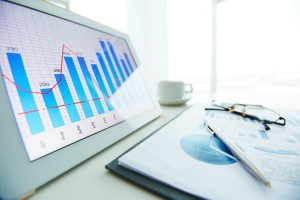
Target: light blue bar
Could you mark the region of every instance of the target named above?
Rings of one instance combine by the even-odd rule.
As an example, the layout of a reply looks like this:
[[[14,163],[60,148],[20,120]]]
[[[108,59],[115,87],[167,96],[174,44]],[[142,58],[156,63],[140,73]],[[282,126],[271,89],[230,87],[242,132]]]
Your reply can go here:
[[[92,79],[91,75],[88,70],[87,67],[86,63],[83,57],[78,57],[78,61],[80,65],[82,72],[85,78],[85,80],[90,92],[93,99],[93,101],[97,110],[98,114],[100,114],[104,113],[104,109],[102,105],[96,90],[95,85]]]
[[[293,126],[297,126],[296,125],[292,120],[288,119],[287,118],[287,122]]]
[[[130,76],[130,72],[129,72],[125,62],[124,59],[120,59],[124,69],[127,76],[128,78]]]
[[[128,53],[124,53],[124,54],[126,61],[130,68],[132,74],[134,71],[134,69],[127,54]]]
[[[87,119],[88,118],[93,117],[94,115],[90,106],[84,90],[80,79],[74,63],[72,58],[70,57],[64,57],[66,63],[71,77],[73,83],[77,94],[80,102],[82,102],[81,105]]]
[[[55,78],[58,83],[59,89],[66,107],[68,114],[70,118],[71,122],[76,122],[80,120],[80,116],[79,115],[73,99],[68,86],[64,75],[62,74],[55,74]]]
[[[127,77],[127,84],[128,90],[130,94],[131,99],[130,97],[130,99],[134,101],[132,102],[138,102],[138,98],[136,94],[137,94],[134,90],[134,89],[131,82],[129,80],[130,72],[129,72],[126,64],[124,59],[120,59],[123,67],[126,73]]]
[[[98,84],[100,88],[101,92],[102,91],[104,98],[105,101],[109,111],[110,111],[114,110],[113,106],[110,101],[109,99],[109,95],[105,87],[104,82],[101,76],[97,65],[95,64],[91,64],[92,68]]]
[[[141,101],[140,93],[136,87],[136,84],[134,87],[136,91],[131,92],[131,97],[133,97],[136,99],[133,101],[138,102],[140,99]],[[128,77],[130,76],[130,71],[129,73],[128,68],[124,60],[125,59],[121,59],[121,62],[123,66]],[[133,90],[133,87],[129,88],[131,89],[132,88]]]
[[[296,143],[296,141],[292,139],[286,139],[287,142],[292,143]]]
[[[126,105],[132,104],[129,102],[132,102],[131,97],[132,99],[132,95],[129,96],[129,97],[124,93],[129,92],[128,88],[124,88],[124,84],[126,80],[126,78],[123,72],[117,57],[115,53],[114,49],[111,43],[109,42],[107,42],[108,45],[115,62],[117,66],[117,69],[121,77],[123,82],[123,87],[121,91],[120,89],[122,97],[122,98],[124,101]],[[116,73],[115,75],[115,79],[118,79],[118,77]],[[104,45],[104,49],[105,47],[104,42],[102,41],[103,43],[102,48]],[[112,65],[111,67],[113,67]],[[120,85],[119,86],[120,88]]]
[[[118,87],[122,86],[121,85],[121,81],[120,81],[114,68],[114,66],[112,62],[109,54],[107,50],[106,46],[104,42],[100,40],[100,43],[102,48],[107,61],[111,71],[114,77],[115,81],[116,82]]]
[[[104,42],[102,41],[100,41],[101,45],[107,59],[114,77],[116,81],[119,88],[120,88],[122,83],[121,83],[119,79],[112,63],[110,57],[108,53]],[[122,70],[117,57],[115,53],[114,49],[111,43],[109,42],[107,42],[108,45],[111,53],[117,66],[117,70],[119,73],[121,77],[123,83],[125,83],[126,79],[126,78]],[[121,89],[121,94],[122,98],[124,101],[126,105],[128,105],[130,104],[128,99],[125,93],[125,89],[123,89],[122,91]]]
[[[107,42],[112,55],[117,66],[117,68],[121,77],[124,83],[126,79],[126,77],[124,75],[124,74],[119,63],[118,59],[116,55],[113,47],[111,43],[109,42]]]
[[[42,94],[46,107],[52,123],[53,127],[56,128],[64,125],[64,122],[62,116],[58,107],[57,107],[58,105],[52,90],[49,88],[45,88],[47,89],[41,89]]]
[[[299,142],[300,140],[300,134],[298,133],[293,133],[293,134],[296,138]]]
[[[262,139],[267,139],[268,141],[269,137],[266,132],[265,130],[259,130],[260,136],[261,134]]]
[[[97,52],[96,54],[99,61],[100,65],[101,66],[104,73],[104,75],[106,79],[106,81],[107,81],[113,97],[114,95],[115,97],[116,89],[118,87],[115,87],[110,76],[106,65],[103,59],[102,54]],[[116,99],[117,106],[120,108],[121,106],[120,100],[118,99]]]
[[[300,125],[300,120],[296,119],[294,116],[290,116],[290,117],[296,124]]]
[[[102,54],[97,52],[96,54],[99,61],[101,67],[104,73],[105,77],[106,80],[109,86],[111,92],[113,95],[116,91],[115,88],[111,79],[106,65],[103,59]]]
[[[18,53],[7,53],[7,55],[9,63],[16,86],[17,85],[23,89],[24,91],[18,88],[17,89],[18,94],[21,102],[22,108],[24,112],[29,112],[25,114],[25,115],[31,134],[35,134],[45,131],[44,126],[39,113],[32,93],[31,94],[31,89],[24,65],[20,54]]]

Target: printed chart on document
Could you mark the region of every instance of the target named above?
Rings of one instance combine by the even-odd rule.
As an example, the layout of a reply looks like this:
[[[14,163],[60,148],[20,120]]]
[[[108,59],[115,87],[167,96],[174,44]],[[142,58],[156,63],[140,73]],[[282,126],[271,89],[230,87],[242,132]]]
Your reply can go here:
[[[296,116],[300,114],[300,111],[287,112],[281,111],[282,115],[287,119],[287,125],[283,127],[275,125],[270,125],[271,130],[266,131],[261,123],[245,118],[226,113],[210,112],[206,113],[207,117],[216,122],[221,130],[243,151],[248,155],[251,159],[261,170],[270,181],[292,185],[300,188],[300,120]]]
[[[277,199],[299,199],[300,161],[300,136],[299,132],[300,128],[299,111],[287,112],[278,112],[287,119],[287,124],[284,128],[276,125],[270,125],[271,130],[265,131],[262,124],[229,113],[217,111],[212,111],[206,112],[203,105],[195,104],[159,130],[153,135],[133,149],[118,159],[120,165],[189,193],[209,199]],[[205,117],[221,130],[242,150],[247,154],[258,168],[262,171],[272,184],[272,188],[267,187],[262,183],[254,178],[236,159],[229,150],[218,138],[213,136],[207,129],[204,124]]]

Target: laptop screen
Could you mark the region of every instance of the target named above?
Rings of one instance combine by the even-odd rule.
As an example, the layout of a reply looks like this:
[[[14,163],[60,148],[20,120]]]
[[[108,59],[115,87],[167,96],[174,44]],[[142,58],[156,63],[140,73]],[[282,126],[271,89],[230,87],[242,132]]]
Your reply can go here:
[[[101,135],[101,131],[124,121],[153,108],[153,104],[150,99],[139,73],[138,67],[125,39],[45,13],[0,0],[0,66],[1,72],[20,135],[30,161],[32,161],[96,133]]]

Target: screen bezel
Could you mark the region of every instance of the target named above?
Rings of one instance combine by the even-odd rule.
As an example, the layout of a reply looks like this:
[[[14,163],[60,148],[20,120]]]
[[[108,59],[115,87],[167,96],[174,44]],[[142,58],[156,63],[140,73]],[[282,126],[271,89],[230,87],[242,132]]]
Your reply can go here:
[[[154,107],[152,109],[120,123],[100,132],[101,134],[96,133],[84,139],[49,154],[34,161],[29,160],[19,132],[17,124],[11,107],[2,75],[0,77],[0,108],[1,112],[0,119],[1,134],[0,147],[0,199],[15,199],[27,193],[36,189],[75,166],[121,139],[131,133],[160,115],[161,111],[160,107],[156,99],[148,92]],[[141,70],[140,63],[129,38],[127,34],[121,32],[96,22],[74,13],[70,12],[59,7],[43,1],[37,0],[26,1],[20,0],[5,0],[17,4],[61,18],[88,27],[107,33],[126,40],[130,51],[140,71]]]

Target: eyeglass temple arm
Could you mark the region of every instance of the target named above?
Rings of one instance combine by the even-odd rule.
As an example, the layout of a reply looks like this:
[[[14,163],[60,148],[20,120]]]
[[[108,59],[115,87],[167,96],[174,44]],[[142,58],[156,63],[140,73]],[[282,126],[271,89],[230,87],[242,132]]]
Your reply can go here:
[[[250,115],[248,114],[235,111],[231,111],[231,113],[239,115],[243,117],[244,117],[255,120],[263,124],[263,125],[265,129],[266,130],[270,130],[270,127],[268,125],[268,121],[262,120],[257,117],[253,115]]]
[[[227,110],[221,107],[219,108],[205,108],[206,111],[224,111],[229,112]]]
[[[270,127],[266,124],[268,123],[262,122],[263,126],[264,124],[265,130],[270,130]]]
[[[218,107],[220,108],[206,108],[204,109],[209,111],[210,110],[225,111],[235,114],[240,116],[245,117],[256,120],[261,121],[263,121],[259,119],[259,118],[253,115],[251,115],[244,113],[232,110],[232,108],[231,107],[227,108],[226,108],[219,106]]]
[[[221,109],[217,108],[205,108],[205,110],[214,110],[230,112],[237,115],[251,119],[255,120],[263,124],[263,125],[265,129],[266,130],[270,130],[270,127],[267,125],[270,124],[275,123],[276,124],[284,126],[285,125],[285,118],[281,117],[280,116],[279,120],[283,120],[284,122],[282,123],[277,122],[273,122],[266,120],[262,120],[257,117],[256,116],[243,113],[235,111],[230,110],[230,108],[225,108]],[[218,107],[222,108],[221,106]]]

